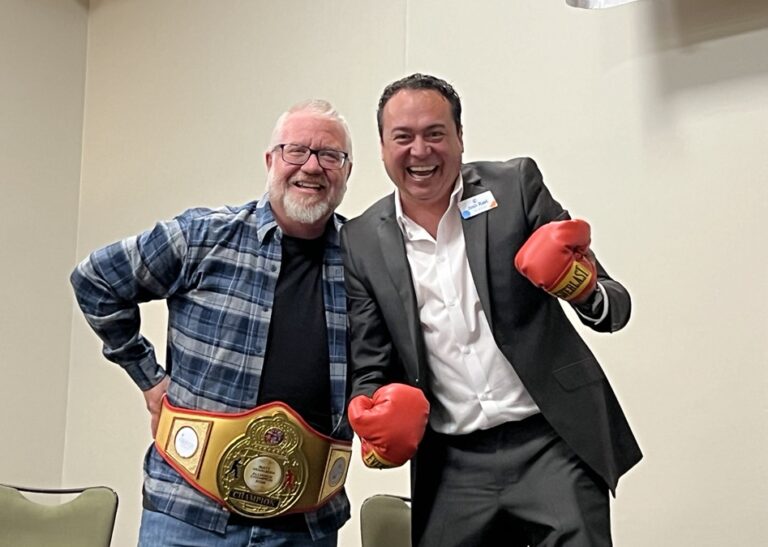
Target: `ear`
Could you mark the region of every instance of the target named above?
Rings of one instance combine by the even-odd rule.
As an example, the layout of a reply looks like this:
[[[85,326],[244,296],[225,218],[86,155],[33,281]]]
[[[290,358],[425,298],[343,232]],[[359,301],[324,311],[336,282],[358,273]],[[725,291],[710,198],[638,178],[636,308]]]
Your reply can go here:
[[[268,172],[271,168],[273,159],[273,152],[268,150],[265,154],[265,159]]]
[[[458,138],[460,145],[460,149],[462,153],[464,153],[463,136],[463,126],[462,128],[458,130]]]

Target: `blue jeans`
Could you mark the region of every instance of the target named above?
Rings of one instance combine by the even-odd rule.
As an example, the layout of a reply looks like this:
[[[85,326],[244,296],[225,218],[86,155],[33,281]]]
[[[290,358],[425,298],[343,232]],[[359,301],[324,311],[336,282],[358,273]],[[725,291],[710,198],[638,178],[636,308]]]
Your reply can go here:
[[[337,547],[337,533],[315,540],[306,532],[284,532],[256,526],[228,525],[224,534],[202,529],[165,514],[144,509],[142,513],[139,541],[139,547],[329,547]]]

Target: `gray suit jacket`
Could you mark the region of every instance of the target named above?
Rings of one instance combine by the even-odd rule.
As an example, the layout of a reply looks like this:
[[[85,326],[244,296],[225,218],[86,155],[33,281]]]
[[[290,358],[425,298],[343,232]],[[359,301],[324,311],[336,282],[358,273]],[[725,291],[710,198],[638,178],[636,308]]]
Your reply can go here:
[[[514,269],[514,255],[535,229],[553,220],[568,218],[568,213],[551,196],[533,159],[518,158],[503,162],[479,162],[462,165],[464,188],[462,199],[490,190],[498,203],[496,208],[462,221],[470,268],[487,318],[497,344],[552,427],[582,459],[614,490],[620,476],[641,459],[641,452],[615,396],[597,360],[565,314],[560,301],[536,287]],[[403,238],[395,217],[394,194],[379,200],[360,216],[348,222],[342,230],[350,327],[352,395],[371,394],[380,386],[394,381],[421,387],[430,398],[429,387],[426,383],[428,362]],[[606,291],[610,303],[608,316],[598,324],[583,321],[589,328],[610,333],[625,326],[630,316],[630,296],[623,286],[611,278],[598,261],[598,279]]]

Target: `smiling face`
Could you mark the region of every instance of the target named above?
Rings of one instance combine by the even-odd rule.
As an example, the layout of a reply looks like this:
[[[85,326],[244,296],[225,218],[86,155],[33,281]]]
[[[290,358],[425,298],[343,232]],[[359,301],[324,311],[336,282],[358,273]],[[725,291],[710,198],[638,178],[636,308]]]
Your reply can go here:
[[[425,208],[441,214],[446,210],[455,181],[459,175],[463,150],[462,135],[453,118],[449,102],[437,91],[425,89],[403,89],[392,96],[383,108],[382,119],[381,154],[387,173],[399,190],[404,212],[410,216],[412,211]]]
[[[278,223],[285,233],[296,237],[313,238],[322,235],[328,219],[341,202],[346,190],[346,183],[352,166],[349,161],[340,169],[324,169],[320,166],[316,155],[312,154],[304,165],[293,165],[283,161],[279,148],[267,152],[266,161],[268,170],[267,187],[271,207]],[[331,149],[349,152],[346,146],[347,138],[344,129],[337,121],[318,113],[299,111],[288,115],[282,126],[278,140],[280,144],[299,144],[315,149]]]

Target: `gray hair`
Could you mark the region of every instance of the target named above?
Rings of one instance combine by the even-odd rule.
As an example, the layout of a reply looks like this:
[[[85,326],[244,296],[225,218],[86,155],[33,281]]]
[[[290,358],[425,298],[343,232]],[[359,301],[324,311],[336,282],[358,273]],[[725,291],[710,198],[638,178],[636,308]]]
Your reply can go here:
[[[344,131],[346,143],[345,142],[346,150],[349,156],[348,161],[352,164],[352,142],[351,133],[345,119],[328,101],[321,99],[309,99],[296,104],[280,115],[275,124],[270,141],[268,152],[272,151],[274,147],[281,143],[282,133],[285,122],[290,115],[300,112],[306,112],[325,117],[334,122],[338,123]]]

